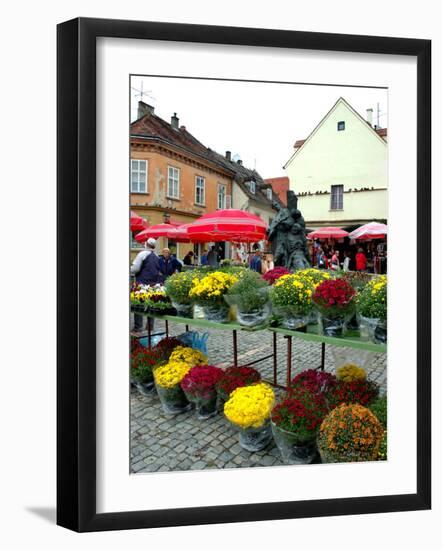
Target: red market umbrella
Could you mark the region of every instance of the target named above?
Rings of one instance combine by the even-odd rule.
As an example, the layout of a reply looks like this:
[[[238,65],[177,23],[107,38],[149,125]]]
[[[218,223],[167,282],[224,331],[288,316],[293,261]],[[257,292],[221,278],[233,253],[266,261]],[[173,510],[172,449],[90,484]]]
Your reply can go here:
[[[172,240],[182,243],[186,243],[195,242],[190,239],[189,235],[187,230],[190,224],[181,224],[183,225],[172,227],[167,233],[167,237]]]
[[[202,242],[220,241],[253,242],[259,241],[264,239],[266,235],[267,225],[259,216],[241,210],[233,209],[225,209],[204,215],[188,226],[187,231],[189,235],[190,239],[196,239]]]
[[[148,227],[148,223],[141,217],[134,212],[132,210],[130,213],[130,228],[131,232],[138,232],[142,231]]]
[[[384,238],[387,234],[387,225],[382,223],[375,222],[371,222],[356,229],[348,235],[350,239],[359,240],[364,240],[379,239]]]
[[[348,232],[339,228],[333,227],[324,227],[311,232],[306,236],[310,239],[329,239],[327,238],[340,239],[349,236]]]
[[[174,227],[177,227],[177,224],[169,223],[163,223],[159,224],[150,226],[139,233],[135,236],[135,240],[141,243],[145,242],[149,238],[154,238],[156,239],[160,237],[168,236],[168,232]]]

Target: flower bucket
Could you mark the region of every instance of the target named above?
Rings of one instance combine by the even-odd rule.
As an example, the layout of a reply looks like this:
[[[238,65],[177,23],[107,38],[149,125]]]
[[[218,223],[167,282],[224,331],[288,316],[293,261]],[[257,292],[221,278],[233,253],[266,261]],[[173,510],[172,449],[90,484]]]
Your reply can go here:
[[[347,321],[347,329],[350,330],[358,330],[360,329],[360,325],[358,317],[356,313]]]
[[[154,381],[148,382],[142,382],[138,381],[134,381],[135,386],[140,394],[144,396],[150,396],[156,393]]]
[[[172,415],[180,414],[188,411],[192,408],[192,404],[187,399],[183,391],[179,385],[174,386],[171,388],[165,388],[157,384],[156,385],[157,392],[161,402],[164,413]]]
[[[203,309],[205,319],[212,322],[225,323],[229,322],[229,317],[230,307],[224,304],[215,304],[217,305],[204,306]]]
[[[330,317],[321,312],[320,317],[320,324],[321,332],[324,336],[335,337],[342,337],[345,329],[345,323],[346,319],[344,315],[340,316],[336,316]]]
[[[210,418],[216,415],[218,411],[217,408],[217,396],[216,392],[212,392],[214,393],[206,398],[196,397],[186,392],[185,394],[189,402],[193,403],[195,406],[195,410],[198,420],[205,420]]]
[[[292,464],[299,465],[312,463],[317,456],[317,449],[315,439],[308,441],[299,441],[298,436],[291,432],[284,430],[272,422],[271,427],[274,439],[283,460],[285,464]]]
[[[369,318],[361,316],[361,328],[364,334],[368,335],[369,339],[373,342],[379,344],[387,344],[387,325],[386,321],[376,318]]]
[[[280,317],[280,325],[285,328],[289,330],[305,330],[306,327],[309,321],[309,317],[308,314],[303,314],[298,312],[296,308],[288,306],[284,307],[282,306],[278,306],[274,308],[274,309],[277,316]]]
[[[173,307],[176,309],[177,316],[185,318],[193,318],[193,305],[191,304],[186,304],[174,302],[172,302]]]
[[[239,443],[242,448],[250,452],[256,452],[261,450],[265,448],[271,442],[272,438],[272,434],[271,427],[269,422],[265,422],[260,428],[255,428],[239,429]]]
[[[246,311],[248,312],[241,311],[238,307],[237,312],[237,320],[239,324],[243,326],[250,327],[258,326],[262,324],[266,323],[270,316],[271,310],[270,306],[271,305],[267,304],[260,309],[253,311]]]

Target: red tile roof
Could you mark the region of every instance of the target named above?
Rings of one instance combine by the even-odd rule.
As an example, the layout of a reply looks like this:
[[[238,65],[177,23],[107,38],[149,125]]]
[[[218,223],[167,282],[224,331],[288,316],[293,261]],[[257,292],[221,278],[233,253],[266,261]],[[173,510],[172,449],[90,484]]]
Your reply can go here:
[[[267,183],[270,184],[273,190],[279,198],[281,202],[285,205],[287,204],[287,192],[289,189],[289,178],[285,176],[283,177],[270,178],[263,180]]]

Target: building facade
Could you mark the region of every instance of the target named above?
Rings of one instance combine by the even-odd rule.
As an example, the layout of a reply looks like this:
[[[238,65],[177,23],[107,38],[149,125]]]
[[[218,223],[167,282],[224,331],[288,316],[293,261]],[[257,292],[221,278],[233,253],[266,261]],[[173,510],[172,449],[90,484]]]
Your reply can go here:
[[[132,210],[143,218],[151,225],[167,222],[190,223],[205,213],[213,212],[218,209],[235,208],[246,210],[257,214],[268,224],[273,214],[271,190],[258,173],[243,166],[241,161],[233,161],[229,151],[222,155],[203,145],[179,123],[178,117],[174,113],[169,124],[154,113],[154,108],[140,101],[138,112],[138,119],[131,124],[130,139],[131,153],[130,202]],[[204,244],[200,246],[189,243],[176,243],[164,237],[159,240],[159,249],[167,245],[181,260],[189,250],[194,250],[199,257]],[[230,247],[227,242],[221,245],[225,257],[230,257]],[[136,253],[140,246],[134,241],[132,253]]]
[[[290,189],[295,191],[299,199],[298,203],[309,228],[316,228],[330,225],[349,229],[374,220],[386,222],[388,209],[388,160],[387,129],[374,128],[371,122],[371,109],[367,110],[367,121],[344,100],[340,98],[307,138],[295,142],[293,153],[284,167],[289,179]]]

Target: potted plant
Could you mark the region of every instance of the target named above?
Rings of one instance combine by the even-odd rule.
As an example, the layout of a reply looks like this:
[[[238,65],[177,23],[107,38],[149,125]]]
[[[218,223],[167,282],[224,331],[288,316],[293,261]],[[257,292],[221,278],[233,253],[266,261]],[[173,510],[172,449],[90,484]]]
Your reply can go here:
[[[204,315],[207,320],[221,323],[228,322],[229,318],[229,307],[225,301],[224,296],[232,285],[237,282],[238,277],[230,273],[222,271],[213,271],[200,278],[195,278],[192,284],[192,287],[189,293],[190,298],[197,304],[203,307]]]
[[[189,402],[194,403],[198,418],[202,420],[207,419],[217,414],[217,394],[215,386],[217,382],[223,374],[223,370],[217,367],[209,365],[198,365],[190,369],[181,382],[181,386]]]
[[[373,277],[370,273],[358,271],[349,271],[341,273],[341,277],[348,281],[355,290],[358,295],[366,285]],[[347,324],[347,328],[351,330],[360,330],[359,317],[356,310],[352,317],[348,320]]]
[[[271,426],[274,439],[284,462],[288,464],[309,464],[314,460],[317,454],[316,443],[316,436],[320,425],[328,412],[327,406],[323,395],[319,393],[313,393],[304,387],[300,386],[289,390],[285,398],[273,408],[271,416]]]
[[[192,366],[180,361],[173,361],[169,360],[167,364],[160,366],[154,370],[154,377],[156,389],[162,405],[163,411],[167,414],[176,415],[190,410],[192,406],[188,401],[180,385],[181,382]]]
[[[299,388],[307,390],[311,393],[318,395],[325,396],[328,391],[336,384],[336,376],[333,374],[326,371],[312,369],[308,369],[295,376],[290,385],[290,389],[294,389]]]
[[[387,341],[387,275],[381,275],[372,279],[362,290],[359,295],[357,300],[358,308],[361,318],[361,325],[367,330],[370,337],[375,343],[385,344]]]
[[[323,281],[332,278],[329,272],[323,269],[311,268],[307,268],[302,270],[298,270],[296,274],[304,278],[312,284],[313,288],[315,288]],[[309,313],[308,323],[313,325],[318,323],[318,312],[316,308],[312,307],[310,314]]]
[[[257,272],[247,269],[239,277],[237,282],[232,285],[224,296],[224,298],[228,304],[237,308],[237,319],[240,325],[251,327],[263,324],[267,321],[270,315],[270,307],[268,295],[268,284]]]
[[[343,379],[338,379],[335,384],[329,386],[326,392],[326,399],[330,409],[337,407],[342,403],[357,403],[366,406],[370,405],[379,395],[379,385],[372,381],[364,378],[357,378],[353,377],[350,382]]]
[[[296,273],[281,276],[274,284],[270,292],[270,296],[273,308],[276,314],[280,316],[282,326],[288,329],[293,330],[305,329],[308,322],[309,316],[313,308],[312,297],[314,287],[310,281]]]
[[[270,443],[272,436],[270,424],[270,416],[274,401],[274,391],[266,384],[261,382],[250,386],[239,387],[233,391],[224,406],[224,413],[227,419],[235,426],[239,429],[239,443],[242,448],[251,452],[260,451]]]
[[[221,402],[223,403],[227,401],[231,393],[237,388],[251,385],[261,380],[261,375],[255,368],[243,366],[245,367],[228,367],[224,372],[216,384],[216,390]]]
[[[195,275],[192,271],[184,271],[179,273],[176,273],[167,278],[165,284],[165,291],[172,301],[172,305],[177,311],[177,315],[182,317],[191,318],[193,317],[193,308],[192,301],[189,295]]]
[[[318,285],[313,294],[313,301],[319,311],[322,333],[327,336],[336,337],[342,336],[345,325],[345,321],[353,315],[355,308],[355,297],[356,293],[352,286],[343,278],[325,280]]]
[[[155,390],[153,375],[153,368],[161,363],[162,358],[161,353],[153,349],[149,349],[139,344],[134,346],[131,352],[131,380],[142,395],[150,395]]]
[[[349,462],[372,461],[377,460],[380,446],[384,431],[381,424],[374,414],[367,408],[359,404],[347,404],[343,403],[329,413],[322,422],[318,433],[317,444],[323,462],[331,463],[338,462]]]

